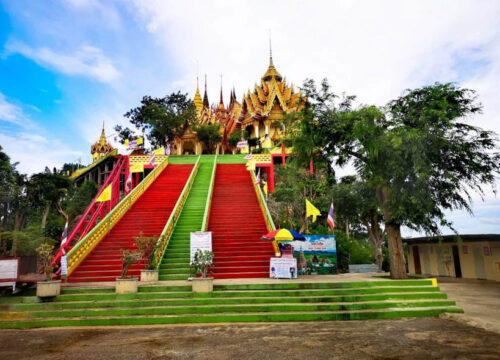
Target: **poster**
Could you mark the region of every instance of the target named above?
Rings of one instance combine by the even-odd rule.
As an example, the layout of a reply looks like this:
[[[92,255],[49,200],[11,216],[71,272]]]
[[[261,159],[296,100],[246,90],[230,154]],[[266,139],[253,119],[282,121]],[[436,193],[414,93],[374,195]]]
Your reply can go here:
[[[288,279],[297,278],[297,259],[293,258],[278,258],[274,257],[270,259],[270,278],[284,278]]]
[[[281,244],[289,244],[293,246],[294,250],[294,256],[297,260],[298,274],[336,274],[337,266],[336,240],[334,235],[304,235],[307,241],[298,241],[284,242]]]
[[[198,249],[202,251],[212,251],[212,232],[190,232],[190,262],[194,261],[192,260],[195,253]]]

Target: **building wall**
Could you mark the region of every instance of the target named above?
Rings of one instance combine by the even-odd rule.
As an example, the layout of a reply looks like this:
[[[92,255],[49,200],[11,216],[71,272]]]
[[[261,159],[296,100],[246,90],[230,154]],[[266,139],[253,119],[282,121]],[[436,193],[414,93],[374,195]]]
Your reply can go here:
[[[472,242],[433,244],[421,244],[409,246],[408,262],[409,273],[416,274],[414,259],[414,250],[417,245],[418,247],[421,266],[422,275],[447,276],[455,277],[455,269],[452,249],[453,245],[457,246],[460,261],[460,265],[463,278],[478,279],[484,279],[500,281],[500,242]]]

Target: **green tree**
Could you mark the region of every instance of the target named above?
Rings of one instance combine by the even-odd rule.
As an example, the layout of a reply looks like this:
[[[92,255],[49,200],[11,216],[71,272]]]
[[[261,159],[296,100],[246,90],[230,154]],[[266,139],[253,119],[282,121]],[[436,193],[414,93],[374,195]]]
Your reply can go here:
[[[128,111],[124,116],[129,119],[132,125],[143,133],[146,133],[149,140],[154,147],[159,147],[167,145],[167,137],[169,142],[174,140],[175,136],[181,136],[185,127],[189,125],[191,126],[196,124],[196,112],[194,104],[189,98],[188,95],[178,92],[161,98],[156,98],[149,96],[144,96],[141,101],[141,105]],[[122,141],[129,139],[135,132],[129,128],[115,127]]]
[[[199,141],[203,142],[206,146],[207,151],[211,154],[215,152],[217,144],[223,139],[220,133],[220,124],[208,124],[206,125],[201,125],[195,128]]]
[[[500,164],[500,155],[496,151],[495,134],[467,124],[463,119],[479,112],[482,108],[477,102],[473,91],[460,88],[452,84],[436,84],[407,92],[402,96],[389,103],[385,113],[373,106],[365,107],[345,113],[329,114],[325,119],[328,140],[324,148],[328,155],[334,157],[337,165],[343,165],[352,160],[360,177],[376,191],[378,205],[382,209],[389,250],[391,278],[407,278],[401,236],[401,225],[417,230],[439,234],[439,226],[454,227],[445,217],[444,210],[463,209],[470,211],[471,189],[483,194],[482,185],[493,183]]]

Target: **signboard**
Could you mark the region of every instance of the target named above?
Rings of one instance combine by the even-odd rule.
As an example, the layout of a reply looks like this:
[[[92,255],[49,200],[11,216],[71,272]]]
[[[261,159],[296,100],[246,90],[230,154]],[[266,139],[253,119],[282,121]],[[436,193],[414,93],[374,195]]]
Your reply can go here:
[[[337,266],[336,240],[334,235],[304,235],[307,241],[297,241],[283,242],[283,244],[289,244],[293,246],[294,250],[294,256],[298,262],[298,274],[336,274]]]
[[[276,278],[276,279],[280,278],[293,279],[297,278],[297,259],[293,258],[278,258],[274,257],[270,259],[270,278]]]
[[[12,286],[15,291],[15,286],[18,275],[18,259],[0,259],[0,286]]]
[[[212,232],[190,232],[190,262],[192,262],[195,253],[198,249],[202,251],[209,250],[207,251],[212,251]]]
[[[61,275],[65,276],[66,274],[67,276],[67,256],[61,256]]]

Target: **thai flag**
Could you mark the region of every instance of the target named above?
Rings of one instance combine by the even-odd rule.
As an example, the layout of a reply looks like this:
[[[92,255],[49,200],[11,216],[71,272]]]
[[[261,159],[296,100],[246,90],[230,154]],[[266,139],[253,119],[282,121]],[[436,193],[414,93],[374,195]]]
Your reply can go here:
[[[255,181],[255,185],[261,184],[260,183],[260,167],[257,173],[256,172]]]
[[[154,165],[155,161],[155,155],[156,155],[154,152],[148,162],[148,165]]]
[[[247,155],[244,157],[244,160],[251,160],[252,158],[252,154],[251,153]]]
[[[334,228],[334,207],[333,202],[332,202],[330,207],[328,215],[327,222],[332,232],[333,232]]]
[[[171,152],[170,144],[167,144],[166,148],[165,146],[165,155],[169,156]]]
[[[132,174],[130,171],[127,179],[125,183],[124,189],[126,194],[130,193],[130,192],[132,189]]]

